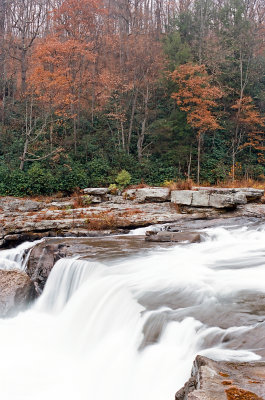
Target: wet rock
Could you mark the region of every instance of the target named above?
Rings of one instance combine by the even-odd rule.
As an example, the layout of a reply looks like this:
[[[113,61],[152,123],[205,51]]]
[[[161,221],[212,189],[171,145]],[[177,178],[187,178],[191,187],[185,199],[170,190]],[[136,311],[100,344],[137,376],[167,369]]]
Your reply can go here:
[[[55,263],[61,258],[66,257],[67,253],[67,245],[60,243],[57,244],[55,243],[50,244],[46,240],[33,248],[30,255],[27,266],[27,273],[30,277],[34,284],[35,289],[37,294],[41,294],[48,277]]]
[[[202,356],[197,356],[193,366],[191,379],[175,394],[175,400],[261,400],[265,398],[265,362],[237,362],[215,361]]]
[[[193,232],[175,232],[161,231],[156,233],[154,232],[148,232],[145,239],[146,241],[157,242],[187,242],[191,243],[200,242],[201,238],[199,233]]]
[[[167,188],[155,187],[151,187],[153,188],[148,188],[130,189],[125,191],[123,195],[127,198],[129,199],[136,200],[134,201],[140,203],[149,202],[162,202],[169,201],[170,199],[170,190]]]
[[[34,298],[34,293],[35,293],[33,284],[27,274],[21,271],[15,270],[0,270],[0,317],[9,317],[14,316],[18,312],[26,307],[30,301]]]

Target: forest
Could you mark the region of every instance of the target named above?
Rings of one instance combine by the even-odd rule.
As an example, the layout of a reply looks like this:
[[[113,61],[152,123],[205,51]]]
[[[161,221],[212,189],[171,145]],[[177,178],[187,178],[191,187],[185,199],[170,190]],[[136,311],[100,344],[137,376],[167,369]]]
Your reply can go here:
[[[130,173],[132,184],[162,185],[171,180],[190,179],[197,183],[217,184],[230,181],[251,179],[261,181],[265,180],[265,136],[264,132],[265,88],[265,5],[263,0],[0,0],[0,195],[48,195],[54,192],[70,193],[78,188],[113,184],[118,173],[124,169]]]

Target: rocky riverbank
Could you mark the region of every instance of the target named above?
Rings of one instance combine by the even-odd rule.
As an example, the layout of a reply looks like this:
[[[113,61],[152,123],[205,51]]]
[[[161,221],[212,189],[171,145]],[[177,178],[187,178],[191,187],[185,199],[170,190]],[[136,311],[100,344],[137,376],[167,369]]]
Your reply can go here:
[[[184,387],[176,393],[175,400],[263,400],[265,397],[265,362],[231,362],[219,361],[217,362],[205,357],[198,356],[194,362],[191,377]]]
[[[25,240],[32,240],[48,236],[42,242],[38,243],[31,249],[26,249],[24,256],[28,258],[26,271],[0,271],[0,317],[11,317],[26,307],[29,302],[41,294],[47,279],[56,261],[63,257],[77,256],[82,259],[96,259],[101,261],[122,255],[123,249],[129,254],[139,255],[155,247],[158,241],[160,247],[170,247],[176,242],[197,242],[204,239],[200,230],[209,227],[253,224],[265,218],[265,204],[261,203],[262,192],[248,189],[238,192],[200,188],[189,191],[170,192],[166,189],[150,189],[127,191],[125,196],[113,196],[104,191],[100,192],[95,188],[93,194],[85,194],[77,198],[36,200],[7,198],[0,199],[1,215],[1,248],[14,246]],[[265,398],[264,372],[265,362],[218,362],[199,356],[195,360],[191,378],[181,390],[176,393],[175,400],[261,400]],[[133,227],[140,227],[154,224],[165,224],[162,230],[160,225],[142,235],[130,235],[112,236],[113,233],[124,233]],[[246,348],[250,348],[254,341],[252,330],[251,337],[245,336]],[[257,335],[257,347],[265,348],[259,333]],[[231,345],[234,349],[237,344],[231,341]],[[215,198],[215,207],[211,206]]]
[[[265,204],[261,204],[261,198],[265,193],[261,190],[248,188],[238,189],[195,188],[191,190],[185,190],[171,191],[166,188],[149,188],[131,189],[124,192],[122,196],[115,196],[110,194],[107,188],[90,188],[84,190],[83,194],[76,197],[53,199],[49,198],[38,200],[6,197],[0,198],[0,248],[13,247],[19,243],[29,240],[34,240],[44,237],[77,237],[105,235],[119,232],[124,232],[137,227],[142,227],[154,224],[175,222],[179,224],[188,221],[202,219],[242,217],[265,217]]]
[[[50,198],[38,200],[6,197],[0,198],[0,248],[7,248],[14,247],[23,241],[31,241],[45,237],[50,238],[62,237],[65,239],[53,240],[49,239],[35,246],[30,255],[26,271],[30,279],[25,281],[24,273],[19,272],[10,280],[9,294],[13,286],[13,294],[6,296],[8,305],[4,306],[4,299],[1,298],[3,312],[0,315],[12,314],[12,308],[17,308],[20,300],[21,286],[25,287],[22,304],[41,293],[52,267],[59,258],[76,255],[86,257],[89,251],[83,249],[91,249],[91,242],[84,240],[85,237],[101,237],[119,233],[127,233],[131,228],[142,227],[157,224],[165,224],[162,230],[158,227],[150,232],[144,237],[134,238],[133,242],[137,242],[137,247],[143,249],[156,243],[197,242],[201,240],[198,230],[208,227],[222,225],[244,218],[265,218],[265,204],[260,200],[264,194],[262,190],[247,188],[239,189],[205,188],[199,187],[192,190],[179,190],[171,191],[167,188],[145,188],[129,189],[121,195],[112,195],[107,188],[88,188],[82,193],[75,197],[55,199]],[[3,271],[0,283],[2,298],[6,290],[6,280],[4,276],[9,271]],[[123,245],[133,248],[132,241]],[[67,237],[77,238],[67,242]],[[116,243],[122,243],[119,239]]]

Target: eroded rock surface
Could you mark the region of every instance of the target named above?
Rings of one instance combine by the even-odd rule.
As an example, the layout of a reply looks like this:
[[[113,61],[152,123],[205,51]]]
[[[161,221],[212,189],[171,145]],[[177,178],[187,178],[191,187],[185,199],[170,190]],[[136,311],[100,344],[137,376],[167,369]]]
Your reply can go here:
[[[265,400],[265,362],[237,362],[215,361],[202,356],[197,356],[193,366],[191,379],[185,384],[183,388],[176,393],[175,400]]]
[[[27,274],[21,271],[15,270],[0,270],[0,317],[7,317],[14,316],[16,313],[25,308],[30,301],[34,297],[35,293],[33,284]]]
[[[31,252],[29,257],[26,271],[34,283],[37,294],[41,293],[48,277],[56,261],[64,257],[72,258],[77,256],[81,259],[100,261],[108,263],[118,259],[122,259],[128,255],[145,254],[148,250],[156,247],[156,243],[146,242],[143,235],[123,235],[121,236],[113,236],[82,238],[56,238],[46,239],[35,246]],[[164,243],[160,245],[167,248],[173,245],[173,243]]]
[[[154,242],[186,242],[191,243],[200,242],[201,238],[200,234],[195,232],[179,232],[159,231],[161,232],[153,233],[154,232],[147,233],[145,240],[147,241]]]
[[[130,189],[125,191],[124,193],[124,197],[135,201],[140,203],[149,202],[161,202],[170,201],[170,191],[168,188],[154,187],[152,188],[148,188]]]
[[[13,247],[25,240],[35,240],[43,237],[70,236],[92,236],[95,231],[108,232],[108,234],[116,233],[120,230],[125,230],[161,223],[176,222],[180,224],[184,221],[188,220],[242,217],[265,217],[265,204],[246,203],[253,200],[259,201],[264,191],[250,188],[236,189],[210,188],[196,188],[192,190],[186,190],[172,191],[170,200],[170,192],[169,188],[146,188],[132,189],[125,191],[124,196],[116,196],[109,194],[107,188],[90,188],[86,190],[87,195],[68,198],[44,199],[40,201],[25,199],[5,197],[0,199],[0,248]],[[93,204],[94,200],[99,203]]]
[[[30,255],[27,266],[27,273],[34,284],[35,290],[37,295],[41,294],[48,277],[55,263],[61,258],[67,256],[67,245],[60,243],[50,243],[45,241],[34,247]]]
[[[171,192],[171,201],[176,204],[195,207],[211,207],[219,209],[220,208],[236,208],[237,205],[246,204],[247,200],[245,193],[241,192],[223,191],[220,193],[214,190],[208,189],[202,190],[176,190]]]

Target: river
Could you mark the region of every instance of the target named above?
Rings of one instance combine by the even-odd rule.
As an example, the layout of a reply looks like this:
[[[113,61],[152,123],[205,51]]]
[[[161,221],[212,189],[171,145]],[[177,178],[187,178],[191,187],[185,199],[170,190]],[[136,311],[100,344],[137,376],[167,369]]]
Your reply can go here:
[[[0,396],[1,400],[166,400],[174,399],[174,394],[189,377],[192,364],[196,355],[201,354],[217,360],[259,360],[265,357],[265,225],[260,223],[247,226],[235,226],[204,229],[202,243],[152,247],[141,252],[124,251],[108,260],[108,248],[104,249],[104,256],[95,253],[92,260],[76,259],[62,259],[57,262],[50,275],[42,295],[28,310],[11,319],[0,319]],[[0,264],[1,268],[26,267],[21,255],[28,244],[23,244],[16,250],[0,251]]]

